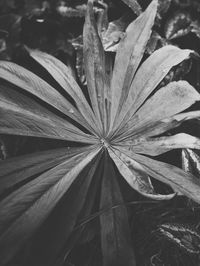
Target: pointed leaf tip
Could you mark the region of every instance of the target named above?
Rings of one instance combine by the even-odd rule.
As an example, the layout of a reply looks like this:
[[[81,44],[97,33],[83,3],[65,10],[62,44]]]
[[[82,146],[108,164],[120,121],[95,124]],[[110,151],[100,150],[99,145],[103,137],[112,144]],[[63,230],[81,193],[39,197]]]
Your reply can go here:
[[[156,10],[157,13],[158,5],[158,0],[153,0],[149,5],[147,8],[148,9]]]
[[[92,0],[88,0],[87,7],[87,11],[86,16],[88,15],[92,16],[90,15],[94,15],[93,6],[94,1]]]

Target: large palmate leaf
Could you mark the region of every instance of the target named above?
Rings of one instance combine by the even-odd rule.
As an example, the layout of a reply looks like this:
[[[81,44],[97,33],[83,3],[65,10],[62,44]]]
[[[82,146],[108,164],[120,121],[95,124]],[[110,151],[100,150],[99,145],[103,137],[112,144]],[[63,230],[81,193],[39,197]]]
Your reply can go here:
[[[199,164],[190,149],[200,149],[200,139],[185,132],[173,135],[170,130],[189,120],[200,119],[200,111],[188,111],[189,107],[200,100],[198,92],[186,81],[172,82],[159,90],[159,84],[172,67],[187,59],[192,51],[171,46],[166,46],[154,52],[143,61],[144,51],[152,31],[157,10],[157,1],[153,0],[147,9],[134,21],[130,24],[118,46],[114,66],[111,56],[105,53],[98,32],[93,9],[93,1],[89,0],[86,15],[84,30],[84,68],[86,73],[89,102],[65,65],[50,55],[37,51],[28,49],[30,56],[40,64],[54,79],[60,86],[59,92],[41,78],[26,69],[11,62],[0,61],[0,133],[40,138],[62,140],[63,147],[4,160],[0,164],[0,266],[18,265],[17,259],[24,266],[64,266],[71,250],[83,236],[86,223],[96,216],[92,215],[94,208],[99,214],[100,233],[92,231],[92,237],[99,237],[101,244],[103,266],[135,266],[136,262],[129,231],[129,223],[119,179],[123,177],[128,185],[143,196],[156,200],[169,200],[178,194],[185,195],[200,204],[200,181],[194,176],[195,172],[185,166],[184,170],[163,162],[149,158],[148,156],[157,156],[175,149],[183,149],[183,157],[193,164]],[[170,186],[174,193],[164,195],[154,188],[152,179],[156,179]],[[137,1],[123,1],[128,4],[139,14],[141,11]]]

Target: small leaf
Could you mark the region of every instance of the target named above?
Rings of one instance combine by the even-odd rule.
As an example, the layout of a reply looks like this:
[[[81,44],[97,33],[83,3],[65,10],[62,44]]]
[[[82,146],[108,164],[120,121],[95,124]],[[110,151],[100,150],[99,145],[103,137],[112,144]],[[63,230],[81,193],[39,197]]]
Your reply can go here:
[[[103,9],[98,12],[97,25],[98,31],[98,33],[101,39],[102,36],[102,34],[108,27],[108,4],[107,4],[103,2],[98,2],[98,4],[101,4],[103,8]]]
[[[191,26],[191,32],[193,32],[199,39],[200,37],[200,21],[198,20],[194,21],[192,21]]]
[[[192,19],[189,13],[181,11],[176,13],[166,22],[165,27],[165,37],[170,40],[185,36],[186,35],[191,31],[191,25]]]
[[[191,173],[198,178],[200,178],[200,158],[198,154],[194,151],[191,149],[183,149],[182,152],[182,166],[183,170],[189,173]],[[196,146],[195,149],[198,149]]]
[[[161,17],[169,10],[172,0],[159,0],[158,3],[158,12]]]
[[[84,36],[80,35],[78,37],[73,39],[70,41],[74,48],[75,48],[76,52],[76,68],[78,77],[80,81],[83,85],[86,85],[86,79],[84,70],[83,59],[83,37]]]
[[[142,9],[140,5],[137,0],[121,0],[132,9],[135,14],[139,16],[142,12]]]
[[[184,61],[177,66],[173,67],[168,73],[163,80],[159,85],[159,87],[161,87],[165,86],[170,82],[174,81],[183,80],[185,77],[190,71],[192,67],[192,60],[190,59]]]
[[[162,38],[156,31],[153,31],[149,40],[146,47],[146,53],[150,55],[151,54],[154,52],[159,44],[160,42],[161,44]]]
[[[60,2],[60,3],[58,2],[60,5],[57,6],[56,10],[59,14],[60,15],[64,17],[71,18],[80,18],[84,17],[86,11],[86,7],[85,4],[81,5],[78,5],[73,8],[69,6],[67,6],[66,7],[65,2]]]
[[[200,236],[195,228],[192,228],[186,225],[182,224],[173,224],[167,223],[169,224],[161,224],[158,229],[158,232],[168,240],[176,245],[181,249],[182,249],[187,252],[193,254],[198,254],[200,253],[199,249],[200,241]]]
[[[125,30],[129,24],[127,20],[127,14],[126,16],[122,16],[122,17],[116,20],[109,23],[108,26],[107,30],[102,33],[102,40],[103,46],[105,51],[116,52],[120,41],[123,37],[125,33]]]

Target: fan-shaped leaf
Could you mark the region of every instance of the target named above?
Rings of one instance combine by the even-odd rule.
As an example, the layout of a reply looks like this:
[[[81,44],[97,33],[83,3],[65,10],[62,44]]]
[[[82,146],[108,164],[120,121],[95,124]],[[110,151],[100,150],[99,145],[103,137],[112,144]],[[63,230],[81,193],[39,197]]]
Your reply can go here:
[[[0,247],[1,251],[0,256],[0,262],[2,266],[6,264],[19,250],[22,246],[32,235],[36,230],[44,221],[60,199],[66,192],[80,172],[95,156],[99,152],[99,148],[91,149],[91,151],[83,153],[74,157],[46,172],[37,178],[22,187],[1,201],[0,206]]]
[[[157,0],[153,0],[145,12],[129,25],[119,45],[113,70],[112,59],[105,56],[93,12],[93,1],[89,0],[84,29],[84,51],[85,69],[90,100],[88,103],[82,91],[70,75],[67,67],[58,60],[42,52],[30,50],[30,55],[43,66],[46,70],[63,89],[60,93],[39,77],[27,70],[13,63],[0,61],[0,74],[3,84],[0,88],[0,133],[34,136],[80,142],[93,145],[72,149],[68,152],[67,148],[48,151],[11,159],[0,164],[0,193],[1,197],[0,208],[0,265],[6,266],[15,258],[23,260],[23,264],[30,265],[52,266],[67,264],[66,257],[79,239],[85,225],[96,217],[100,216],[101,243],[104,266],[132,266],[136,264],[130,236],[127,212],[115,173],[117,169],[131,187],[143,195],[158,200],[171,199],[175,194],[165,195],[157,194],[151,182],[152,177],[169,185],[176,191],[187,196],[200,203],[200,180],[192,175],[174,166],[154,160],[141,154],[155,156],[175,148],[200,148],[200,141],[196,138],[186,134],[164,137],[157,136],[189,119],[200,119],[200,111],[180,113],[200,99],[199,94],[186,82],[174,82],[152,94],[171,68],[189,57],[191,50],[182,50],[173,46],[167,46],[156,51],[139,67],[145,48],[150,36],[157,9]],[[199,167],[199,161],[185,149],[183,153],[186,159]],[[141,11],[136,1],[122,1],[133,4],[139,15]],[[100,201],[100,210],[96,210],[97,200]],[[74,121],[77,126],[68,122],[70,117]],[[102,153],[104,158],[98,161]],[[96,235],[93,230],[92,238]],[[100,186],[100,194],[97,193]]]

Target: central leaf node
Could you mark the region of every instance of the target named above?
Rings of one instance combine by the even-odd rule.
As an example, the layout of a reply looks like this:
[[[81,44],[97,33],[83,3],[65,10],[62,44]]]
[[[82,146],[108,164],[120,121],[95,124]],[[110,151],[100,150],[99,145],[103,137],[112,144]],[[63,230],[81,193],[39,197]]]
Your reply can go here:
[[[110,147],[109,146],[109,143],[106,141],[108,140],[106,140],[102,138],[101,140],[100,138],[100,141],[103,147],[104,146],[106,148]]]

